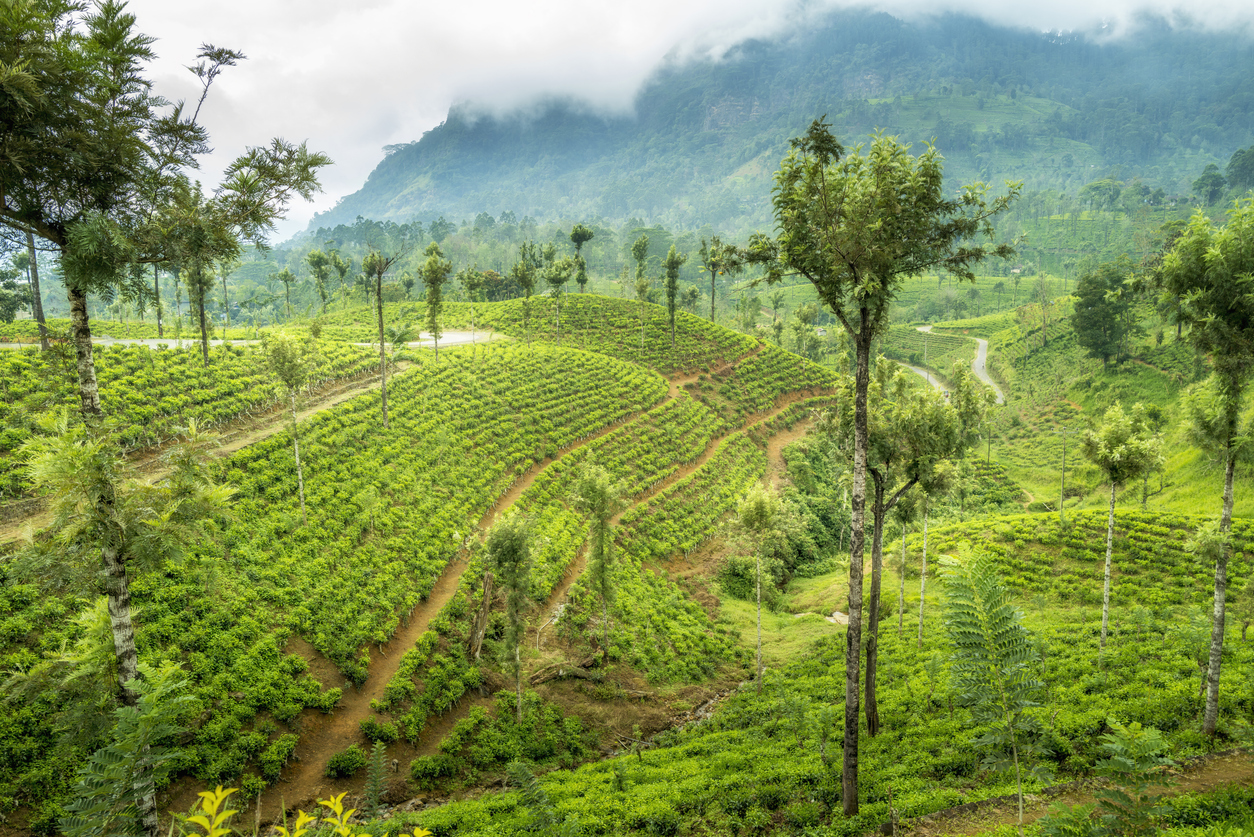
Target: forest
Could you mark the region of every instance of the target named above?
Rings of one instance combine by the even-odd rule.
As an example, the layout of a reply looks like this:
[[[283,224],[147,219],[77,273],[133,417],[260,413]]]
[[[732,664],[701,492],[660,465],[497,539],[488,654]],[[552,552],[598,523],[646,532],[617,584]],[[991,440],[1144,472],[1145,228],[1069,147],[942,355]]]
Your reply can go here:
[[[840,38],[741,44],[738,63],[665,68],[641,96],[660,99],[684,84],[721,103],[721,85],[764,85],[862,68],[876,98],[845,101],[860,120],[896,119],[929,103],[901,87],[909,75],[986,114],[1052,97],[1051,131],[1103,158],[1081,177],[1043,177],[1038,168],[990,189],[972,166],[1046,141],[1005,121],[992,139],[955,116],[948,149],[847,121],[810,100],[800,127],[781,109],[755,151],[765,179],[743,181],[774,223],[714,211],[698,222],[658,207],[576,205],[559,212],[467,186],[475,201],[327,219],[282,244],[269,241],[286,210],[317,192],[327,156],[279,138],[247,150],[208,193],[185,174],[210,143],[196,115],[150,95],[137,20],[108,2],[87,15],[56,5],[2,21],[0,48],[0,704],[0,834],[76,835],[842,835],[846,834],[1241,835],[1254,832],[1254,476],[1249,472],[1250,374],[1254,355],[1254,127],[1245,123],[1243,43],[1146,27],[1173,79],[1129,104],[1137,57],[1057,33],[1019,36],[954,17],[919,28],[879,14],[839,13]],[[1136,143],[1132,111],[1201,137],[1170,160]],[[572,158],[609,152],[576,111],[559,111],[551,126]],[[193,70],[204,94],[241,55],[205,44]],[[387,159],[427,153],[453,134],[442,129]]]

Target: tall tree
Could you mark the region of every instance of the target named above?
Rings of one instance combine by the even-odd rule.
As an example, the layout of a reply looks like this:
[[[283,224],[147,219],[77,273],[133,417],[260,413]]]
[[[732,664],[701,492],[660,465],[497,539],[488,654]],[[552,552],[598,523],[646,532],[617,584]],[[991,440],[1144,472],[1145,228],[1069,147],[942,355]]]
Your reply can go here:
[[[572,497],[577,508],[589,517],[588,571],[590,587],[602,604],[602,647],[607,659],[610,651],[608,609],[614,598],[613,562],[614,541],[610,521],[623,507],[624,488],[619,484],[612,483],[607,471],[595,463],[587,462],[578,471]]]
[[[39,280],[38,254],[35,245],[34,234],[28,229],[26,233],[27,247],[27,254],[26,267],[31,296],[32,314],[37,323],[40,337],[41,351],[49,351],[48,331],[42,303],[42,296]]]
[[[427,292],[426,302],[427,329],[433,338],[436,358],[438,361],[438,342],[441,335],[440,320],[443,308],[442,297],[442,289],[452,271],[452,263],[444,258],[438,243],[432,242],[425,250],[426,259],[421,269],[421,277]]]
[[[865,155],[860,148],[848,155],[824,122],[815,119],[804,137],[795,138],[777,174],[773,201],[778,235],[774,239],[758,232],[751,239],[744,260],[763,265],[767,282],[778,282],[788,275],[801,275],[813,283],[820,298],[847,333],[855,349],[853,470],[851,484],[852,525],[846,665],[844,759],[842,781],[845,814],[858,812],[858,757],[861,671],[862,610],[868,432],[868,394],[872,341],[887,327],[889,308],[906,278],[942,268],[963,280],[974,281],[972,266],[991,255],[1006,257],[1014,251],[1009,245],[980,246],[971,242],[978,236],[993,236],[991,217],[1006,208],[1022,187],[1012,183],[1009,194],[988,203],[984,184],[963,187],[957,198],[946,198],[940,153],[932,146],[915,159],[897,139],[877,134]]]
[[[382,289],[382,278],[401,257],[400,253],[386,255],[376,250],[372,250],[362,259],[362,269],[365,276],[375,284],[375,290],[377,329],[380,360],[381,390],[381,401],[383,424],[385,428],[389,427],[387,400],[387,387],[385,339],[381,289]]]
[[[200,522],[227,503],[232,489],[212,483],[205,476],[205,450],[208,439],[192,424],[183,443],[166,455],[171,473],[154,486],[133,479],[115,439],[93,424],[73,425],[66,407],[43,422],[47,435],[35,437],[21,448],[28,476],[36,490],[47,493],[51,524],[30,547],[36,560],[73,563],[90,569],[88,577],[99,581],[107,598],[116,664],[116,695],[124,706],[137,707],[141,693],[136,688],[141,676],[131,606],[130,575],[139,568],[167,559],[200,533]],[[150,787],[142,795],[139,814],[149,837],[157,835],[155,797]],[[136,778],[136,789],[141,781],[150,786],[151,775]]]
[[[1101,472],[1110,486],[1103,593],[1102,626],[1099,644],[1099,654],[1104,652],[1108,629],[1115,504],[1117,488],[1157,468],[1161,462],[1161,441],[1150,425],[1143,405],[1137,403],[1127,415],[1118,403],[1107,410],[1099,427],[1084,434],[1081,443],[1082,452]]]
[[[887,516],[919,482],[932,483],[939,464],[960,454],[964,446],[959,418],[954,407],[932,388],[911,388],[904,372],[885,362],[878,365],[867,395],[868,413],[866,468],[872,482],[871,489],[872,542],[871,551],[871,583],[867,601],[869,609],[866,643],[865,710],[869,735],[877,735],[880,727],[877,697],[878,646],[883,558],[883,536]],[[829,416],[820,424],[828,434],[835,436],[839,448],[851,459],[854,448],[854,414],[851,382],[847,380],[840,408],[835,416]]]
[[[649,244],[649,240],[647,235],[643,234],[631,245],[631,255],[636,264],[635,278],[637,282],[646,278]]]
[[[576,266],[575,260],[569,257],[557,258],[556,249],[553,245],[547,245],[543,248],[542,255],[543,266],[541,270],[542,277],[550,289],[550,295],[554,303],[556,340],[560,345],[561,335],[560,317],[561,307],[561,299],[564,286],[569,281]]]
[[[506,513],[489,531],[486,540],[487,557],[497,583],[504,588],[506,595],[506,618],[505,647],[515,680],[517,721],[522,722],[522,673],[520,650],[525,631],[524,611],[531,588],[531,569],[532,565],[531,530],[529,521],[520,515]]]
[[[1132,297],[1126,285],[1131,268],[1130,262],[1106,263],[1081,275],[1075,290],[1074,312],[1071,319],[1077,341],[1091,357],[1101,359],[1105,368],[1112,356],[1119,360],[1127,333],[1134,325],[1129,316],[1132,305]]]
[[[304,349],[289,336],[280,332],[263,337],[263,347],[270,373],[284,388],[287,392],[291,409],[291,431],[298,482],[299,501],[303,525],[308,525],[302,463],[300,455],[298,427],[297,395],[308,381],[308,364]]]
[[[163,227],[172,248],[171,259],[187,272],[189,292],[199,315],[203,360],[207,367],[209,361],[205,300],[213,280],[213,268],[239,260],[245,241],[263,248],[277,221],[284,217],[288,203],[296,196],[309,200],[320,188],[316,171],[332,162],[326,155],[311,151],[303,144],[296,146],[276,138],[266,146],[248,149],[228,167],[212,198],[205,199],[198,188],[185,183],[171,191],[171,199],[163,215]]]
[[[278,280],[284,287],[285,294],[286,314],[288,320],[291,320],[291,305],[290,292],[292,284],[296,281],[297,277],[289,268],[285,267],[277,273],[271,274],[272,278]]]
[[[593,230],[582,223],[578,223],[572,229],[569,236],[575,248],[575,278],[581,293],[585,291],[588,280],[585,261],[581,252],[584,245],[593,238],[595,234]]]
[[[305,261],[309,268],[314,279],[316,291],[321,302],[321,311],[325,313],[329,299],[329,292],[328,281],[333,269],[331,257],[320,249],[314,249],[306,254]]]
[[[522,288],[524,295],[523,303],[524,323],[524,330],[528,347],[530,347],[530,333],[529,322],[531,298],[535,291],[537,276],[541,266],[541,258],[534,242],[527,241],[520,244],[518,259],[512,267],[509,276]]]
[[[698,255],[703,268],[710,276],[710,321],[715,322],[716,280],[721,275],[734,275],[741,272],[743,263],[735,257],[734,248],[724,245],[718,236],[713,236],[708,246],[704,238]]]
[[[1220,529],[1227,542],[1216,563],[1215,574],[1212,637],[1208,668],[1208,681],[1203,730],[1214,735],[1218,716],[1218,700],[1225,619],[1225,597],[1231,546],[1230,538],[1235,466],[1247,440],[1240,416],[1250,368],[1254,365],[1254,240],[1254,198],[1239,201],[1228,214],[1227,224],[1218,228],[1199,210],[1163,261],[1160,278],[1168,293],[1180,299],[1180,319],[1190,325],[1189,341],[1210,360],[1213,371],[1212,391],[1216,397],[1209,405],[1198,405],[1194,412],[1196,437],[1219,455],[1225,470]]]
[[[679,290],[679,270],[688,260],[687,254],[679,254],[672,243],[664,262],[665,278],[665,288],[671,336],[672,349],[675,344],[675,320],[676,308]]]

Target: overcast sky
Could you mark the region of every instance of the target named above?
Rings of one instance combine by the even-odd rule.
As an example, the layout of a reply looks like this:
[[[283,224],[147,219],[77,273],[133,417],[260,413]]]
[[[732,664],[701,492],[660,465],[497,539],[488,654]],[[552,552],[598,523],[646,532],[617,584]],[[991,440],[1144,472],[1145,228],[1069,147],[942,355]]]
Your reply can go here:
[[[315,212],[330,208],[342,196],[357,190],[382,156],[383,145],[415,140],[442,121],[451,103],[470,99],[502,110],[547,94],[575,94],[607,110],[626,111],[639,85],[667,55],[716,54],[749,35],[760,37],[785,32],[829,6],[834,0],[618,0],[444,0],[438,3],[409,0],[301,0],[217,0],[212,6],[167,0],[130,0],[140,31],[157,38],[158,59],[150,69],[159,93],[170,99],[196,99],[196,80],[188,70],[202,42],[243,51],[249,60],[222,72],[201,115],[212,136],[216,154],[204,163],[200,177],[207,186],[217,182],[222,167],[249,145],[259,145],[277,135],[329,154],[336,164],[323,172],[324,193],[311,204],[294,205],[278,231],[280,240],[303,228]],[[1090,29],[1103,24],[1120,31],[1136,9],[1150,8],[1170,16],[1175,0],[1055,0],[1023,6],[999,0],[944,0],[945,6],[919,0],[881,0],[876,6],[902,17],[945,10],[975,13],[995,22],[1044,29]],[[1209,0],[1190,9],[1195,22],[1212,28],[1254,21],[1254,4],[1246,0]]]

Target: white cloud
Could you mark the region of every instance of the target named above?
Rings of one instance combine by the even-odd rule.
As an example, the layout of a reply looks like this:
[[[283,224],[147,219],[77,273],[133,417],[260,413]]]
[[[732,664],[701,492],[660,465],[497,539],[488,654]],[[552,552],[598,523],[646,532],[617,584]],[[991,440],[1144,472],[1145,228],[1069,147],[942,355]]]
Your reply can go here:
[[[130,0],[140,31],[156,37],[159,59],[151,70],[159,92],[170,99],[196,99],[196,80],[184,67],[193,63],[202,42],[244,51],[249,59],[223,72],[201,114],[216,147],[200,175],[207,186],[217,182],[221,169],[246,147],[280,136],[330,154],[336,165],[323,173],[324,193],[312,205],[295,205],[279,231],[282,237],[303,227],[314,212],[330,208],[338,197],[356,190],[381,158],[383,145],[414,140],[442,121],[451,103],[467,99],[500,110],[549,94],[577,96],[609,111],[626,111],[641,83],[666,57],[719,53],[747,36],[770,37],[831,5],[830,0],[638,0],[632,3],[579,0],[414,2],[410,0],[361,0],[353,5],[327,0],[219,0],[207,14],[204,7],[164,0]],[[948,0],[944,6],[912,0],[882,0],[877,6],[904,17],[949,10],[977,14],[995,22],[1044,29],[1089,29],[1104,22],[1119,30],[1148,4],[1122,0],[1055,0],[1047,4],[1008,4],[1000,0]],[[1200,24],[1228,28],[1254,19],[1249,2],[1219,0],[1192,12]],[[1177,3],[1150,0],[1149,9],[1170,15]]]

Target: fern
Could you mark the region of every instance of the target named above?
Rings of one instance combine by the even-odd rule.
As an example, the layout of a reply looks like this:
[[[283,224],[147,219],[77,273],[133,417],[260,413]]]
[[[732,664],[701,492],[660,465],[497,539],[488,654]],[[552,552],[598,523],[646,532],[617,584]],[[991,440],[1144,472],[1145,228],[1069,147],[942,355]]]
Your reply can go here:
[[[145,834],[144,813],[153,813],[157,770],[177,755],[177,751],[160,745],[178,730],[177,718],[192,699],[184,693],[187,682],[175,664],[155,671],[141,665],[142,680],[132,681],[139,694],[138,704],[134,707],[123,705],[116,708],[113,741],[93,754],[80,772],[72,801],[59,825],[66,837],[86,837]]]
[[[1039,705],[1038,698],[1044,687],[1039,677],[1041,666],[1039,654],[991,560],[983,555],[965,564],[951,558],[942,562],[946,593],[945,624],[953,649],[951,680],[960,704],[970,707],[977,722],[990,724],[992,730],[977,742],[989,748],[1008,746],[1016,776],[1019,816],[1019,832],[1022,836],[1023,810],[1021,752],[1023,745],[1021,739],[1028,726],[1023,716],[1025,710]]]

